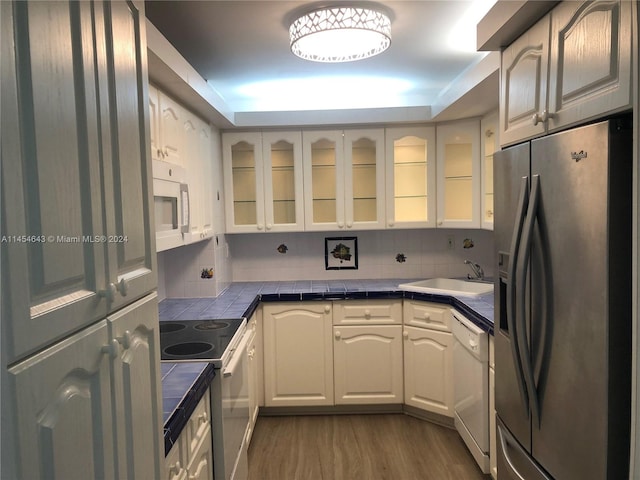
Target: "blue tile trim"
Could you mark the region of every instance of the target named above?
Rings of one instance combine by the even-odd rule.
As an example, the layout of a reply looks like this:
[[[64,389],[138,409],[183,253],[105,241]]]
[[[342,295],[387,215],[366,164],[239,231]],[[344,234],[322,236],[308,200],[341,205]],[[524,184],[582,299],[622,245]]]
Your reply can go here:
[[[195,409],[197,405],[202,398],[216,374],[213,364],[203,364],[199,362],[174,364],[176,365],[163,379],[163,404],[167,400],[171,400],[175,395],[169,398],[165,397],[165,384],[169,383],[173,378],[181,373],[181,370],[192,370],[190,375],[184,375],[184,378],[192,381],[183,381],[183,396],[179,401],[176,408],[169,414],[164,423],[164,433],[165,455],[167,455],[178,438]],[[195,365],[201,365],[201,370],[193,371]],[[162,409],[166,409],[167,405],[165,404]]]

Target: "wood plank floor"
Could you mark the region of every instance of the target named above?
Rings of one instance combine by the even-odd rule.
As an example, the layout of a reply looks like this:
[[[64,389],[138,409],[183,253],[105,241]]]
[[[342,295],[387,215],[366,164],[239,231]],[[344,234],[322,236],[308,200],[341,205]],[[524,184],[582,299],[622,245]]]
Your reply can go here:
[[[249,450],[249,480],[476,480],[488,480],[490,476],[482,474],[456,431],[402,414],[378,414],[374,415],[334,415],[278,417],[259,417],[255,429]]]

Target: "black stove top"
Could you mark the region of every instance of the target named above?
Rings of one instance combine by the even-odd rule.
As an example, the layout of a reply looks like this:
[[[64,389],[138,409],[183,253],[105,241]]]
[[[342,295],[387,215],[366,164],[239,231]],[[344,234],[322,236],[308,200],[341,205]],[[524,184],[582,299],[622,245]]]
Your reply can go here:
[[[182,320],[160,321],[161,361],[191,361],[195,360],[221,363],[227,349],[231,343],[236,333],[245,321],[244,319],[218,319],[214,320]]]

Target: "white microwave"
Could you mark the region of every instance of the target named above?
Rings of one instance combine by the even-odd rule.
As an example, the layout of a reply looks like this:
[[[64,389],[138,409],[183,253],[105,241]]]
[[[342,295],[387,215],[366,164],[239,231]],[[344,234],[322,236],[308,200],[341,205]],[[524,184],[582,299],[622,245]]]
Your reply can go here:
[[[190,210],[188,185],[184,182],[185,172],[183,168],[160,161],[154,161],[153,168],[154,177],[153,182],[156,241],[156,251],[161,251],[176,247],[184,244],[184,235],[190,231]]]

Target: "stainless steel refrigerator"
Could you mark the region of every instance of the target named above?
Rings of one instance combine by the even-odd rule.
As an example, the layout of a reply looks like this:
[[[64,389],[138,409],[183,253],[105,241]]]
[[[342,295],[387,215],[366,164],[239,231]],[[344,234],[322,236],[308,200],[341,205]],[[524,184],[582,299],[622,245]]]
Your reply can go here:
[[[631,118],[621,117],[568,130],[509,148],[495,154],[494,167],[496,268],[495,299],[495,341],[496,409],[498,416],[498,479],[613,480],[628,479],[631,389],[632,154]]]

